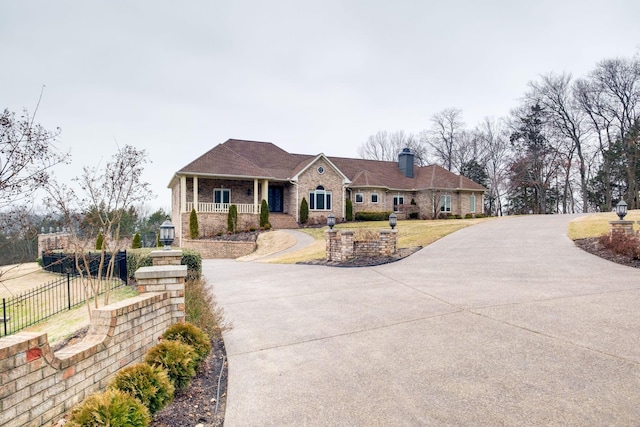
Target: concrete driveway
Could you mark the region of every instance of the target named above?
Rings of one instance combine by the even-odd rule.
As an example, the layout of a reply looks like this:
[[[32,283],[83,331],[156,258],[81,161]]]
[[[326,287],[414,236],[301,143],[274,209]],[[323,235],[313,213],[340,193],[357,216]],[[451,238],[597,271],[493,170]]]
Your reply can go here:
[[[613,264],[579,250],[565,235],[570,216],[529,216],[494,220],[456,232],[397,263],[368,268],[333,268],[320,266],[274,265],[217,260],[205,260],[203,270],[234,329],[224,335],[229,361],[229,384],[225,426],[439,426],[558,425],[567,426],[640,425],[640,270]]]

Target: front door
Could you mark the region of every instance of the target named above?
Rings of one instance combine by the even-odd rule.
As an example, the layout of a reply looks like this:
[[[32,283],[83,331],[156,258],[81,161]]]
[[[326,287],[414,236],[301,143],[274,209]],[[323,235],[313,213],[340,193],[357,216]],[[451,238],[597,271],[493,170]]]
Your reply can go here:
[[[268,200],[267,200],[269,207],[269,212],[283,212],[283,187],[278,187],[270,186],[268,190]]]

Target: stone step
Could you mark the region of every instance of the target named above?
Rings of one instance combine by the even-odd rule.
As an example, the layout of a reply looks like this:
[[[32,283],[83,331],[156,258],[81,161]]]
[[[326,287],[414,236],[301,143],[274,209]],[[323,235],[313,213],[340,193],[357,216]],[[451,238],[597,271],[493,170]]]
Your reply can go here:
[[[288,214],[278,213],[269,213],[269,221],[271,225],[272,229],[295,229],[299,228],[298,224],[293,216]]]

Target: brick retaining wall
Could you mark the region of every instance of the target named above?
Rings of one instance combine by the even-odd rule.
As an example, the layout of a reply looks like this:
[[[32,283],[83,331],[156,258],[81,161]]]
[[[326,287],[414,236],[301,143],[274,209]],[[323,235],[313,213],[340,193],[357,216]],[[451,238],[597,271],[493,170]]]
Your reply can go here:
[[[231,258],[233,259],[250,254],[256,250],[257,244],[254,242],[226,241],[205,240],[207,239],[197,240],[183,239],[181,248],[184,248],[199,251],[203,259]]]
[[[136,276],[141,294],[129,299],[93,310],[89,331],[81,342],[65,347],[54,353],[50,348],[46,333],[23,332],[0,339],[0,426],[44,426],[51,425],[91,393],[104,389],[113,376],[119,369],[142,361],[147,350],[157,343],[157,338],[173,323],[184,320],[184,281],[188,267],[179,265],[156,266],[138,269]]]
[[[360,241],[354,240],[354,230],[325,230],[326,254],[327,261],[344,261],[358,257],[383,256],[388,256],[397,252],[397,239],[398,237],[397,230],[379,229],[378,240]]]

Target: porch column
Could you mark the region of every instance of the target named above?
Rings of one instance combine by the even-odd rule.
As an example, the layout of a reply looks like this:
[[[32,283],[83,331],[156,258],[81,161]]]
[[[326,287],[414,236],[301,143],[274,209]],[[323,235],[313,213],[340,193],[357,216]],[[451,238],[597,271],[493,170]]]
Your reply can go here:
[[[259,197],[258,193],[259,187],[258,178],[254,179],[254,186],[253,190],[254,198],[254,208],[253,212],[257,213],[259,212],[259,208],[260,202],[258,197]]]
[[[198,204],[198,177],[194,175],[193,180],[193,201],[194,205],[193,206],[197,213],[199,211]]]
[[[186,176],[182,175],[184,176],[180,176],[180,211],[181,213],[186,211],[186,197],[187,189],[186,180]]]
[[[262,199],[266,200],[268,203],[268,193],[269,181],[265,179],[265,180],[262,181],[262,186],[261,195]]]

